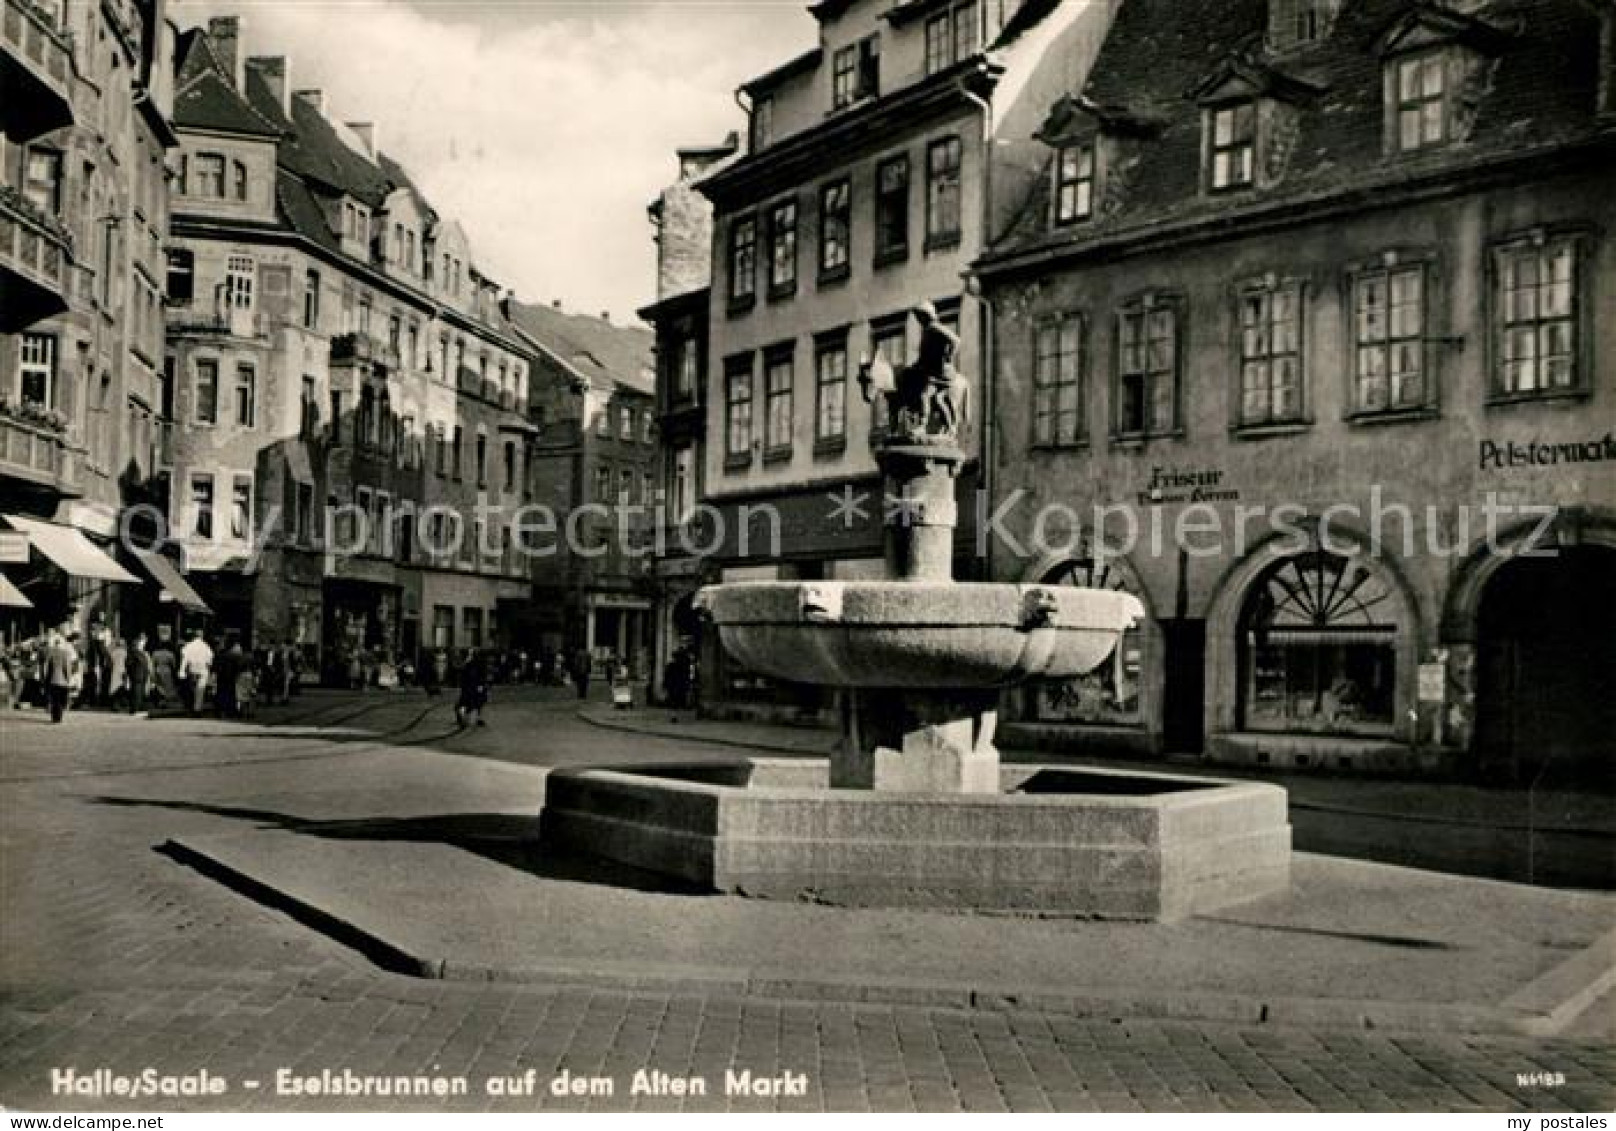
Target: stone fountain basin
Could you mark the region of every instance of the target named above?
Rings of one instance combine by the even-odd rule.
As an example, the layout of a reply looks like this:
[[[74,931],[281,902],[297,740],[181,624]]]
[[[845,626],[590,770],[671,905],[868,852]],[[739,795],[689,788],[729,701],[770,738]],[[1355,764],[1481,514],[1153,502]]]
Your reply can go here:
[[[1113,652],[1122,633],[1145,613],[1139,601],[1127,593],[1066,587],[999,583],[862,581],[854,582],[743,582],[705,588],[697,602],[710,616],[727,651],[747,669],[777,678],[832,687],[962,689],[999,688],[1037,677],[1072,677],[1090,672]]]

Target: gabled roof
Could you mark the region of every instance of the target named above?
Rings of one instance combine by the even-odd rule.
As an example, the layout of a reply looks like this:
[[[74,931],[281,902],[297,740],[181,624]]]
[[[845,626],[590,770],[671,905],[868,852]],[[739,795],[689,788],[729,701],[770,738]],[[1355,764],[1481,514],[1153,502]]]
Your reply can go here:
[[[173,118],[175,127],[224,132],[269,138],[280,137],[283,131],[280,125],[258,112],[232,85],[205,35],[194,30],[181,35],[179,46],[179,67]]]
[[[614,325],[602,319],[567,312],[543,305],[531,305],[513,301],[505,305],[515,326],[530,340],[594,384],[606,387],[619,386],[635,392],[650,393],[654,390],[654,373],[652,364],[653,334],[646,328]]]
[[[1616,129],[1598,119],[1598,16],[1581,0],[1483,0],[1463,19],[1467,28],[1511,29],[1504,49],[1490,58],[1485,82],[1477,85],[1473,119],[1462,141],[1412,153],[1387,153],[1384,136],[1384,47],[1413,7],[1408,0],[1358,0],[1345,4],[1330,33],[1319,43],[1284,53],[1283,74],[1317,92],[1296,106],[1283,168],[1273,182],[1232,196],[1211,196],[1202,191],[1202,88],[1234,59],[1257,53],[1265,70],[1280,66],[1259,55],[1267,20],[1267,0],[1222,0],[1217,4],[1164,0],[1123,0],[1083,91],[1082,103],[1162,124],[1157,134],[1128,143],[1126,183],[1107,211],[1078,227],[1053,230],[1050,221],[1050,177],[1040,177],[1009,233],[994,245],[984,262],[1031,251],[1109,243],[1171,224],[1217,219],[1276,205],[1315,202],[1542,153],[1582,141],[1616,140]]]

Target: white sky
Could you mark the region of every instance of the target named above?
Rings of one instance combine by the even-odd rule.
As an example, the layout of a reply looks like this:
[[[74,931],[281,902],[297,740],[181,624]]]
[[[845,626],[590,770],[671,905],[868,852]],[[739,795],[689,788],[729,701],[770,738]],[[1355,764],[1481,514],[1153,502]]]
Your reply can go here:
[[[242,16],[246,55],[288,55],[291,87],[325,90],[328,116],[340,121],[375,121],[381,147],[403,163],[437,208],[463,223],[480,267],[527,302],[561,300],[568,309],[593,314],[608,310],[619,324],[654,298],[654,245],[645,207],[676,174],[675,148],[715,143],[744,122],[732,93],[740,83],[815,45],[816,29],[805,0],[602,0],[590,4],[545,0],[170,0],[169,18],[183,30],[222,13]]]

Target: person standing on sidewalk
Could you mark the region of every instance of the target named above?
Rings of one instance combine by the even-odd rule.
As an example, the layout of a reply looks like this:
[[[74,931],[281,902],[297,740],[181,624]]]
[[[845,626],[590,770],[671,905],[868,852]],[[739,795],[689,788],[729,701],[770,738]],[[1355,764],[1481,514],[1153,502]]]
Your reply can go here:
[[[152,658],[146,648],[146,637],[144,633],[137,633],[129,646],[125,661],[125,671],[128,689],[129,714],[136,715],[145,712],[152,674]]]
[[[574,655],[572,663],[572,674],[577,689],[578,699],[587,701],[589,686],[593,664],[592,658],[586,648],[580,647]]]
[[[48,635],[43,659],[42,682],[44,686],[51,722],[56,725],[61,722],[66,709],[78,668],[78,657],[71,645],[55,630],[51,630]]]
[[[187,703],[193,716],[201,716],[205,703],[208,684],[214,657],[213,650],[203,638],[200,630],[192,629],[189,640],[181,650],[179,675]]]

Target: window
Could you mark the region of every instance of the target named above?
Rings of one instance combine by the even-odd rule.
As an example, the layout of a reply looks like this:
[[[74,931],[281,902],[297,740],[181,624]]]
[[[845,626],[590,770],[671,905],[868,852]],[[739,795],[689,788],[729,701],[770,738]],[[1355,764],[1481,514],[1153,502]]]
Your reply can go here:
[[[961,141],[956,135],[931,142],[927,155],[927,247],[951,246],[959,241],[961,217],[960,194]]]
[[[402,338],[402,319],[398,314],[394,314],[389,317],[388,332],[388,343],[391,353],[395,356],[399,356],[401,352]]]
[[[832,81],[833,109],[839,110],[863,99],[876,96],[879,92],[879,64],[880,48],[878,36],[869,36],[859,42],[840,49],[834,54]]]
[[[503,452],[503,488],[505,492],[510,493],[516,491],[517,479],[516,446],[514,441],[508,440],[504,443]]]
[[[462,427],[457,424],[453,429],[451,449],[451,465],[453,478],[458,481],[462,476]]]
[[[194,185],[196,195],[209,198],[223,199],[225,194],[225,159],[222,155],[210,153],[199,153],[194,164]]]
[[[769,211],[769,288],[771,297],[788,294],[795,290],[797,266],[797,207],[795,199],[776,203]]]
[[[872,324],[871,341],[873,355],[883,360],[896,372],[908,364],[907,347],[907,329],[906,322],[908,315],[904,314]]]
[[[1498,356],[1494,386],[1495,395],[1507,397],[1545,395],[1575,389],[1578,385],[1577,269],[1575,241],[1567,238],[1528,241],[1499,249],[1497,266]]]
[[[1302,416],[1302,372],[1301,287],[1297,283],[1248,289],[1239,298],[1241,332],[1240,347],[1241,375],[1240,424],[1255,425],[1295,420]]]
[[[433,427],[432,431],[434,452],[434,473],[441,478],[447,474],[447,445],[444,426],[440,424]]]
[[[192,473],[191,478],[191,531],[195,537],[211,539],[213,535],[214,523],[214,480],[211,473]]]
[[[1368,270],[1353,279],[1354,369],[1354,410],[1368,413],[1421,407],[1427,402],[1424,353],[1426,293],[1424,265]]]
[[[407,330],[407,363],[412,370],[420,367],[419,349],[420,339],[420,329],[418,324],[412,320]]]
[[[794,420],[793,388],[794,384],[793,355],[788,350],[770,354],[766,361],[765,376],[765,456],[790,451]]]
[[[618,488],[617,501],[619,506],[627,506],[631,504],[635,478],[633,470],[624,468],[620,470],[618,478]]]
[[[635,411],[630,407],[626,405],[621,408],[619,416],[619,429],[618,438],[623,441],[632,441],[634,437],[634,423]]]
[[[1250,101],[1211,109],[1210,184],[1214,192],[1251,186],[1254,180],[1257,119],[1255,104]]]
[[[307,438],[313,436],[317,420],[317,387],[316,378],[310,375],[304,375],[301,380],[300,417],[300,436]]]
[[[928,75],[941,71],[973,55],[978,48],[977,4],[972,0],[939,12],[928,19],[925,30],[925,70]]]
[[[1327,34],[1341,0],[1270,0],[1268,38],[1270,49],[1281,52],[1317,42]]]
[[[433,646],[437,649],[448,649],[454,646],[454,610],[452,606],[435,605],[433,611]]]
[[[1175,429],[1178,373],[1178,316],[1176,307],[1159,301],[1140,301],[1124,309],[1119,318],[1118,385],[1116,430],[1120,436],[1135,436],[1167,433]]]
[[[901,259],[907,255],[909,234],[909,159],[906,153],[883,160],[877,170],[875,256],[877,265]]]
[[[816,416],[815,437],[819,444],[845,442],[846,428],[847,351],[845,340],[832,343],[821,343],[816,360]]]
[[[195,373],[194,418],[197,423],[214,424],[217,420],[218,396],[218,363],[215,359],[199,358],[194,361]]]
[[[311,541],[312,533],[313,503],[313,488],[310,484],[299,482],[295,484],[295,497],[294,536],[296,543],[306,545]]]
[[[754,101],[751,118],[752,150],[755,152],[768,146],[773,141],[773,115],[774,105],[772,95],[760,95]]]
[[[303,327],[310,329],[318,329],[320,317],[320,299],[321,279],[318,271],[311,269],[306,271],[303,301]]]
[[[330,441],[333,445],[340,444],[342,439],[342,392],[333,390],[330,395],[331,409],[330,432]]]
[[[188,305],[194,300],[195,277],[195,255],[190,249],[174,248],[167,252],[166,298],[172,304],[178,306]]]
[[[1443,143],[1447,138],[1447,85],[1445,73],[1445,54],[1439,49],[1399,59],[1395,62],[1397,130],[1398,147],[1405,152]]]
[[[358,332],[367,336],[370,334],[373,309],[373,302],[370,294],[365,294],[360,297],[358,308]]]
[[[1056,155],[1056,202],[1055,223],[1068,224],[1091,218],[1093,212],[1095,177],[1095,147],[1091,144],[1075,144],[1062,147]]]
[[[848,273],[850,226],[850,183],[845,178],[825,186],[821,193],[819,248],[819,272],[821,280],[845,277]]]
[[[27,153],[23,191],[25,197],[40,210],[53,216],[61,212],[61,203],[63,161],[62,154],[55,150],[30,148]]]
[[[466,607],[462,611],[463,646],[474,649],[480,648],[483,642],[482,638],[483,626],[483,609]],[[479,553],[481,548],[479,544]]]
[[[255,265],[252,257],[238,256],[230,256],[227,260],[227,271],[225,281],[225,301],[229,308],[247,310],[251,309],[254,299],[254,285]]]
[[[645,444],[651,444],[654,439],[654,420],[652,412],[648,409],[641,416],[640,441]]]
[[[18,398],[22,404],[29,404],[48,409],[53,407],[56,382],[56,337],[52,335],[26,333],[21,335],[19,354]]]
[[[686,399],[694,396],[699,366],[699,340],[693,336],[684,338],[678,345],[675,369],[674,394],[677,399]]]
[[[695,450],[692,446],[684,446],[675,450],[672,469],[672,479],[671,518],[676,523],[684,523],[690,518],[694,508]]]
[[[610,467],[602,465],[596,467],[594,478],[594,502],[605,503],[610,497],[612,485],[612,472]]]
[[[757,227],[755,218],[748,216],[735,220],[730,233],[729,296],[732,303],[748,302],[754,298],[756,285]]]
[[[235,383],[235,422],[238,427],[251,428],[255,426],[256,408],[256,382],[255,371],[252,365],[244,363],[237,365]]]
[[[1144,667],[1145,631],[1137,621],[1123,636],[1109,658],[1085,675],[1069,679],[1039,680],[1029,683],[1031,718],[1041,722],[1096,725],[1138,725],[1141,713],[1141,674]],[[1139,597],[1137,590],[1103,554],[1086,553],[1055,566],[1043,576],[1040,583],[1128,593]]]
[[[475,465],[477,486],[482,487],[487,487],[487,438],[485,434],[479,433],[476,438],[475,449]]]
[[[233,176],[233,187],[234,197],[237,201],[244,202],[248,199],[248,191],[249,179],[246,165],[239,161],[235,161],[232,168]]]
[[[1241,663],[1244,725],[1253,730],[1356,734],[1389,734],[1394,724],[1398,629],[1396,601],[1392,591],[1368,562],[1315,550],[1279,562],[1254,584],[1243,611]]]
[[[730,459],[750,459],[752,446],[753,424],[752,414],[753,380],[750,357],[730,359],[726,367],[725,402],[725,452]]]
[[[613,410],[613,406],[608,403],[601,405],[596,417],[596,434],[601,437],[609,437],[612,433],[611,423]]]
[[[1064,316],[1044,321],[1035,330],[1033,441],[1038,446],[1075,446],[1083,441],[1083,424],[1084,322],[1079,316]]]

